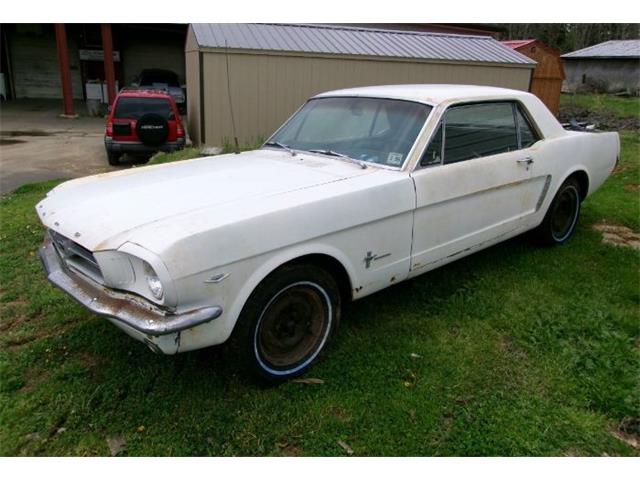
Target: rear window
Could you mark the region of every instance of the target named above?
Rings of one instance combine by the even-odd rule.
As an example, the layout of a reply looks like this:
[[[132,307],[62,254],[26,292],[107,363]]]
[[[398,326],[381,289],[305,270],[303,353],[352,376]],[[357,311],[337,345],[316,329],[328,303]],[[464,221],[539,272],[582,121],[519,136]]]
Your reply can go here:
[[[122,97],[117,102],[114,115],[117,118],[139,119],[142,115],[150,113],[159,115],[166,119],[172,119],[173,113],[169,100],[161,98]]]

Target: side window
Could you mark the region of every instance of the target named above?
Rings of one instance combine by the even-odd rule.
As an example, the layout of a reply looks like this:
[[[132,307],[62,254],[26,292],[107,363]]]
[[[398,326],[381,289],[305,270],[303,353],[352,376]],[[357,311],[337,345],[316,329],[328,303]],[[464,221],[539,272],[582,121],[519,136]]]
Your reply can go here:
[[[437,131],[431,140],[429,145],[426,150],[420,162],[420,166],[424,166],[437,165],[441,163],[442,159],[442,151],[443,129],[442,122]]]
[[[502,153],[518,149],[518,139],[512,103],[508,102],[493,102],[491,103],[466,105],[452,108],[446,113],[444,137],[445,141],[444,162],[446,164]]]
[[[527,119],[523,114],[519,105],[516,109],[517,122],[520,134],[520,147],[524,149],[530,147],[540,139],[537,134]]]

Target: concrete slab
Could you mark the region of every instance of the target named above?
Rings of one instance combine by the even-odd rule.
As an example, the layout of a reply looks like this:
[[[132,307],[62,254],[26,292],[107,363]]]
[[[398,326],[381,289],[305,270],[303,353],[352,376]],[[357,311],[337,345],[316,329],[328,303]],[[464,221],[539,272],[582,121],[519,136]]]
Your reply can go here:
[[[103,144],[104,126],[104,118],[83,116],[84,108],[82,103],[78,104],[77,111],[81,115],[75,119],[67,119],[58,117],[62,110],[62,100],[17,100],[3,103],[0,107],[0,194],[7,193],[24,184],[59,178],[73,178],[130,167],[127,165],[116,167],[109,166]]]

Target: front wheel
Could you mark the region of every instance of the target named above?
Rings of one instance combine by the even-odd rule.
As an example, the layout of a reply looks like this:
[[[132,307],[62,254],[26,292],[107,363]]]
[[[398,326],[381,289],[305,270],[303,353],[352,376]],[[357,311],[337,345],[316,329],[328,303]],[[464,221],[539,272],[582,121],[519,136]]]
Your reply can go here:
[[[326,348],[339,320],[341,304],[339,291],[335,279],[327,272],[318,266],[305,264],[294,264],[282,267],[267,277],[253,292],[244,308],[238,321],[237,330],[234,334],[240,347],[241,360],[256,374],[267,381],[276,382],[299,376],[308,370],[318,359]]]
[[[580,186],[575,179],[570,178],[561,186],[553,200],[541,224],[535,231],[536,236],[540,242],[546,245],[561,245],[567,242],[574,234],[577,226],[581,204]]]

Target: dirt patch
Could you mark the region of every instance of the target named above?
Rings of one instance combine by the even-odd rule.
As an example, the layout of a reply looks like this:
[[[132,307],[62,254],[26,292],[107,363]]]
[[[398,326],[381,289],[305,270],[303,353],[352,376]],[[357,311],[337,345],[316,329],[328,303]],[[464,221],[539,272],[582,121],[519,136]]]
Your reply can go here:
[[[38,137],[50,136],[57,132],[47,132],[40,130],[10,130],[8,131],[4,131],[0,132],[0,135],[4,136],[15,137],[25,137],[23,136]]]
[[[619,118],[613,111],[608,110],[594,111],[587,108],[575,106],[561,106],[559,114],[559,122],[566,123],[573,119],[579,122],[586,122],[589,124],[594,124],[598,129],[605,130],[636,130],[640,129],[640,119],[636,117]]]
[[[338,406],[333,406],[330,410],[333,417],[337,419],[338,421],[342,422],[346,422],[350,419],[345,409],[342,408]]]
[[[27,369],[23,376],[23,384],[18,391],[22,393],[27,393],[33,391],[35,387],[49,379],[51,375],[50,371],[43,369],[39,366],[37,367],[31,367]]]
[[[633,448],[637,449],[640,448],[640,418],[636,417],[628,417],[623,419],[617,429],[612,431],[611,435],[627,444]]]
[[[70,321],[60,325],[50,326],[42,325],[38,324],[35,331],[20,331],[19,327],[33,323],[42,322],[44,318],[43,316],[28,317],[20,315],[8,327],[3,329],[1,333],[10,335],[4,335],[0,342],[0,346],[10,351],[18,350],[30,343],[47,339],[59,337],[63,335],[72,328],[78,324],[74,321]]]
[[[640,192],[640,185],[638,184],[628,184],[624,186],[624,188],[625,190],[631,193],[636,193]]]
[[[18,144],[26,142],[24,140],[10,139],[8,139],[0,138],[0,146],[5,146]]]
[[[516,346],[510,338],[502,337],[498,343],[498,347],[501,352],[508,355],[520,360],[528,359],[527,353]]]
[[[630,247],[640,251],[640,235],[627,227],[618,225],[612,225],[604,223],[594,224],[592,228],[598,232],[602,233],[604,242],[613,245]]]
[[[294,457],[301,456],[302,452],[300,448],[295,445],[288,442],[288,441],[284,441],[276,444],[278,451],[281,456]]]

